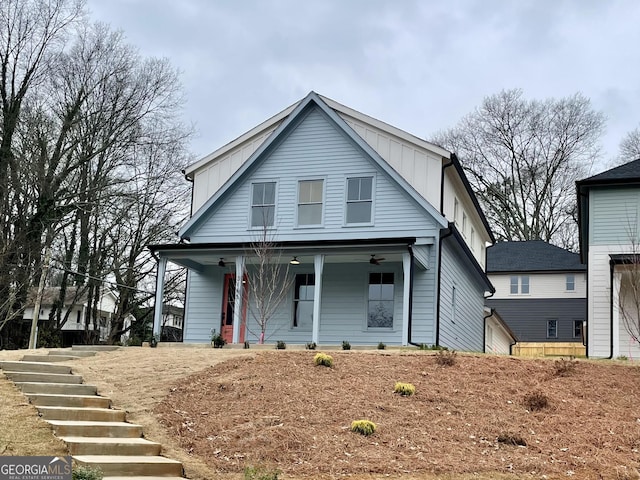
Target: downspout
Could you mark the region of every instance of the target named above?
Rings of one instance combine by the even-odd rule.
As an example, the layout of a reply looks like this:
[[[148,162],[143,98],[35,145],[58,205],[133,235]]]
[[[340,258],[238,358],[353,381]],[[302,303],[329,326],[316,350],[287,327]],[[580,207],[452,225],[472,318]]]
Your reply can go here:
[[[483,353],[487,353],[486,350],[486,325],[488,318],[492,316],[494,312],[494,308],[489,308],[489,313],[483,317]],[[484,297],[485,300],[490,298],[494,296],[495,295],[495,291],[490,293],[488,296]],[[511,348],[510,351],[511,353]]]
[[[192,184],[191,191],[190,211],[190,217],[193,216],[193,204],[194,192],[194,188]],[[181,172],[184,176],[187,181],[193,184],[194,180],[186,175],[186,171],[184,168]]]
[[[613,334],[614,336],[613,322],[614,304],[613,306],[614,286],[613,280],[614,278],[614,269],[615,267],[614,262],[611,258],[609,262],[610,264],[610,315],[609,319],[610,325],[610,355],[606,359],[612,359],[614,354],[613,349],[614,349],[613,344]]]
[[[441,279],[442,248],[443,240],[454,233],[450,225],[446,230],[440,230],[439,249],[438,254],[437,287],[437,296],[436,300],[437,304],[436,326],[435,339],[435,345],[439,347],[440,323],[440,319]]]
[[[408,344],[415,346],[420,347],[420,344],[411,341],[412,333],[412,319],[413,297],[414,275],[414,254],[413,249],[411,243],[408,246],[408,251],[410,255],[409,285],[408,317]]]

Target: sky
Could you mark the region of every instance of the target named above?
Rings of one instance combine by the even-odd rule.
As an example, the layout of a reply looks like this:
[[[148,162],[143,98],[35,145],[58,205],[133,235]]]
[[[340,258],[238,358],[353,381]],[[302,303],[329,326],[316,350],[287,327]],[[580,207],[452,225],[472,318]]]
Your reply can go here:
[[[593,108],[606,114],[607,128],[602,141],[602,157],[591,173],[598,173],[617,155],[620,139],[640,125],[640,1],[632,0],[86,0],[91,19],[123,31],[127,39],[144,57],[165,57],[180,71],[185,97],[183,120],[196,128],[190,147],[195,160],[207,155],[308,94],[311,90],[424,139],[452,126],[481,104],[483,98],[505,89],[522,88],[526,99],[562,98],[580,92],[591,99]]]

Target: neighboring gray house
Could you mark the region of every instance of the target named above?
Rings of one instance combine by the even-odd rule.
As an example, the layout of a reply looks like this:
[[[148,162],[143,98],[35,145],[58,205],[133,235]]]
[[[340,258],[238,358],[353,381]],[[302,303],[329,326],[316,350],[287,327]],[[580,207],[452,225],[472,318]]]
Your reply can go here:
[[[588,357],[611,358],[622,356],[636,359],[640,357],[638,322],[638,302],[633,300],[640,292],[639,272],[640,248],[640,232],[638,226],[638,218],[640,211],[640,159],[577,182],[581,259],[587,266],[588,284],[587,331],[587,353]],[[627,321],[631,323],[632,331],[626,326]]]
[[[192,217],[179,232],[179,243],[149,246],[159,259],[154,333],[160,330],[164,271],[168,261],[188,267],[184,328],[184,342],[207,343],[214,328],[230,342],[257,341],[259,328],[251,315],[252,303],[246,283],[255,269],[249,246],[266,228],[287,267],[291,287],[285,302],[280,305],[264,337],[270,342],[340,344],[344,339],[353,344],[374,345],[381,341],[389,345],[438,344],[459,350],[484,351],[484,297],[494,290],[484,271],[486,246],[494,239],[455,154],[312,92],[303,99],[187,168],[184,175],[193,182]]]
[[[496,310],[517,336],[519,342],[582,342],[583,323],[586,319],[586,267],[581,264],[579,255],[540,240],[530,241],[498,242],[487,249],[487,273],[496,290],[495,294],[486,301],[486,305]]]

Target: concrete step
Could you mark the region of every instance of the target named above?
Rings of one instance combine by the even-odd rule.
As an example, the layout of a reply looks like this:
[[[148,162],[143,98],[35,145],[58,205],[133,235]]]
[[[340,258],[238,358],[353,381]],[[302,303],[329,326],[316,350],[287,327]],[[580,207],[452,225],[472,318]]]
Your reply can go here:
[[[80,465],[88,465],[101,470],[104,475],[135,476],[168,476],[181,477],[183,474],[183,466],[180,462],[159,456],[120,456],[98,455],[76,455],[72,458]]]
[[[10,372],[21,372],[42,373],[65,374],[71,374],[71,366],[59,365],[51,363],[34,362],[24,361],[0,361],[0,369]]]
[[[134,438],[138,438],[142,436],[142,426],[124,422],[106,422],[84,421],[56,420],[46,420],[51,425],[54,431],[57,436],[87,437]]]
[[[43,362],[47,363],[58,362],[62,362],[74,360],[82,357],[79,356],[65,355],[46,355],[31,354],[23,356],[22,361],[31,362]]]
[[[75,395],[96,395],[97,389],[95,386],[86,384],[72,384],[56,383],[34,382],[15,382],[16,386],[21,389],[23,393],[37,393],[52,394]]]
[[[65,356],[84,357],[88,357],[95,356],[96,351],[92,350],[85,351],[81,350],[63,349],[65,350],[53,350],[49,351],[49,356]]]
[[[53,383],[76,384],[81,384],[83,380],[82,376],[78,375],[49,373],[41,373],[5,371],[2,372],[10,379],[16,383],[20,382],[41,383]]]
[[[111,455],[144,456],[156,456],[160,454],[161,448],[161,444],[141,438],[120,438],[98,437],[60,437],[66,443],[71,455]]]
[[[61,420],[82,421],[105,422],[124,422],[126,417],[126,412],[121,410],[116,410],[105,408],[81,407],[40,406],[36,406],[42,418],[46,420]]]
[[[81,351],[88,351],[99,352],[112,351],[120,349],[122,347],[115,345],[73,345],[71,348],[72,352]]]
[[[28,393],[27,396],[32,404],[36,406],[49,406],[72,407],[83,407],[106,408],[110,408],[111,404],[111,400],[108,398],[95,395],[72,395],[56,394],[34,393]]]

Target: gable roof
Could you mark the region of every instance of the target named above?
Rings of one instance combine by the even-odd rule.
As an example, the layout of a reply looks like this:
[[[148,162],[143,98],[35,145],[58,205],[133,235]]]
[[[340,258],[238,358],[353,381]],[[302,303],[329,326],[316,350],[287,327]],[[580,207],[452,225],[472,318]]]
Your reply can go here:
[[[589,209],[589,190],[594,187],[598,188],[605,187],[619,187],[640,185],[640,159],[636,159],[625,164],[618,166],[596,175],[582,180],[576,181],[576,187],[578,203],[578,219],[579,239],[580,255],[582,263],[586,263],[588,249]]]
[[[546,272],[583,271],[587,268],[581,263],[579,255],[541,240],[533,240],[531,241],[518,241],[500,242],[487,249],[487,273],[526,272]]]
[[[435,219],[443,228],[447,227],[447,222],[443,215],[432,205],[427,201],[400,175],[330,107],[314,92],[310,92],[279,125],[276,129],[250,157],[225,183],[189,220],[178,232],[181,239],[189,237],[190,233],[197,228],[219,201],[229,195],[239,180],[247,176],[256,166],[260,161],[268,156],[304,118],[310,109],[317,108],[369,158],[397,184],[407,192],[413,200]]]

